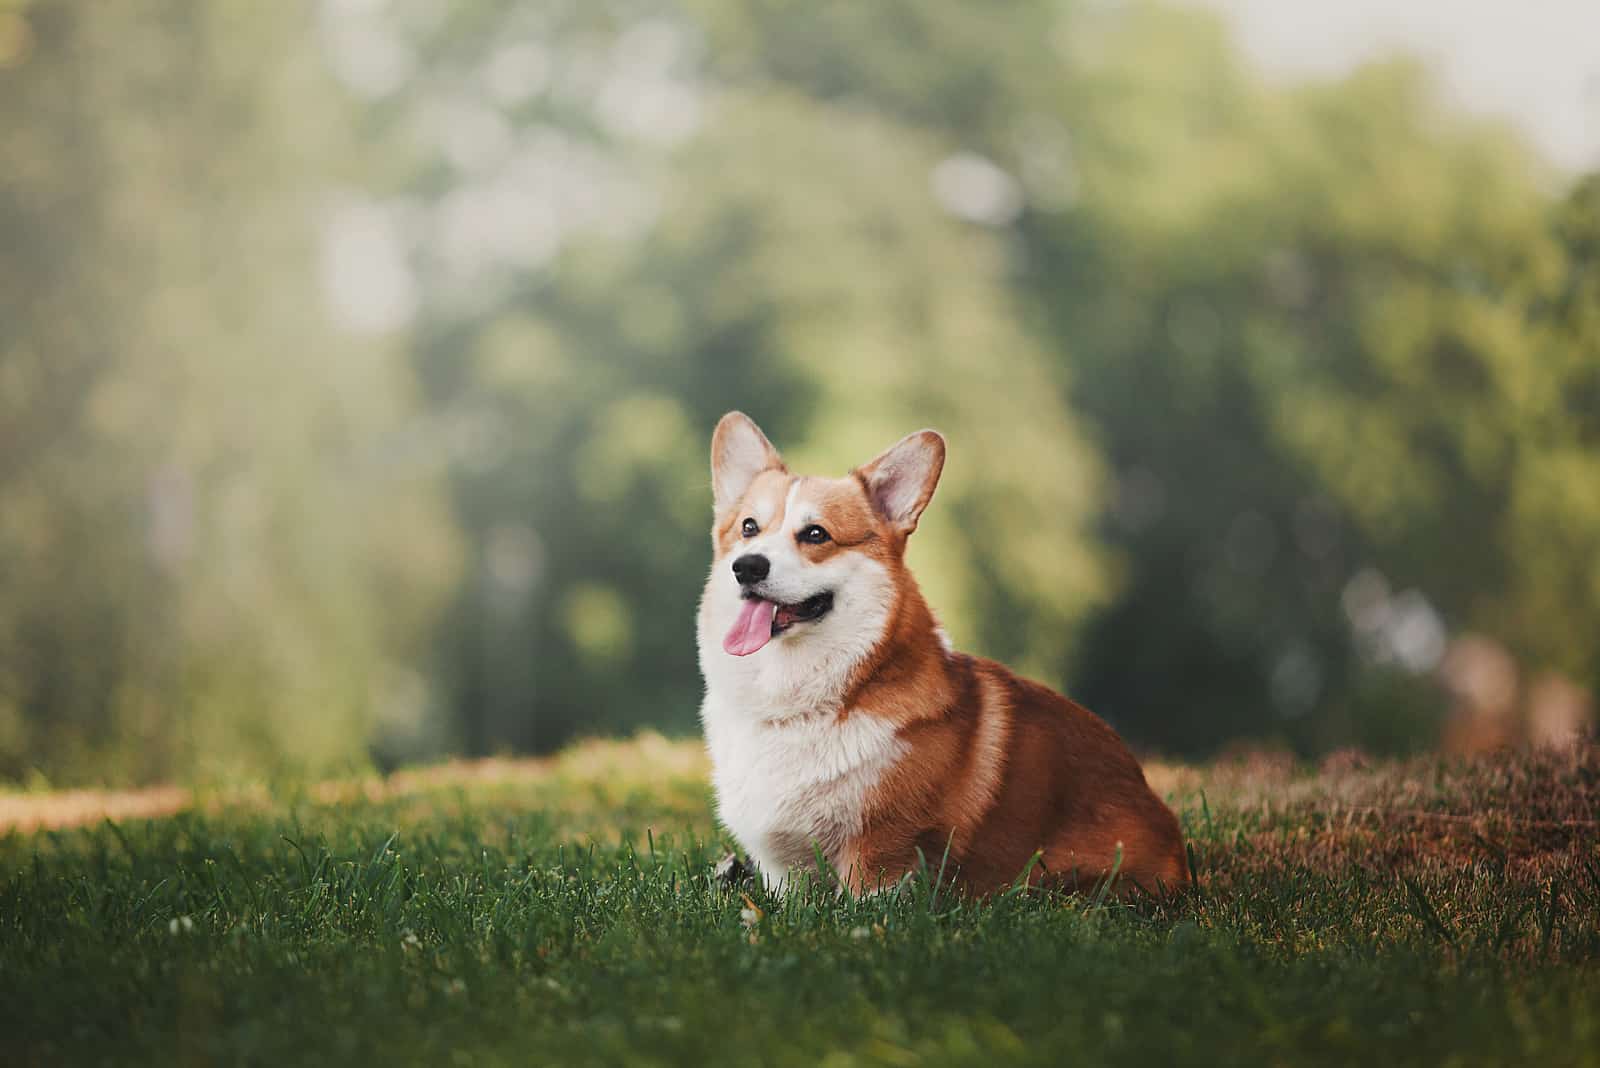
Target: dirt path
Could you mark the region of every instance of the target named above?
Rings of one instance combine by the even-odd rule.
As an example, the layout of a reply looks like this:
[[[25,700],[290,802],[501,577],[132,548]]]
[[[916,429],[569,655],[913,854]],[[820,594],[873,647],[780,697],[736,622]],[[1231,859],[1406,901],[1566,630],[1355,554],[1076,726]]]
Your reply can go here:
[[[361,798],[374,801],[464,784],[533,783],[556,776],[574,782],[626,778],[679,777],[704,778],[708,772],[702,744],[696,739],[669,739],[647,730],[630,739],[597,739],[579,742],[553,757],[459,759],[393,773],[319,782],[308,793],[319,802],[334,803]],[[203,804],[207,809],[237,805],[266,805],[271,801],[266,788],[260,784],[229,789],[199,791],[174,784],[127,790],[71,790],[34,793],[0,793],[0,835],[79,827],[109,820],[114,822],[168,817]]]
[[[78,790],[33,794],[0,795],[0,834],[16,831],[23,833],[81,826],[109,819],[115,822],[171,816],[192,806],[195,798],[190,790],[174,786],[160,786],[136,790],[118,791]]]

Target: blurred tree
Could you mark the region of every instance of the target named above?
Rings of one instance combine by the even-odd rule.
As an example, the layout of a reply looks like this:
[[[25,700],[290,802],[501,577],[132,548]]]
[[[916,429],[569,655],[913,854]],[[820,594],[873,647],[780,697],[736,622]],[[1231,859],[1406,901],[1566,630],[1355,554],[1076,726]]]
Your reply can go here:
[[[1152,5],[1008,4],[1004,20],[977,4],[792,5],[774,1],[710,5],[715,69],[741,86],[774,80],[895,119],[1014,180],[1020,201],[1012,217],[973,217],[1014,234],[1016,273],[1076,407],[1093,420],[1116,476],[1105,536],[1127,565],[1119,596],[1093,621],[1071,687],[1139,740],[1191,753],[1232,737],[1280,737],[1308,750],[1355,742],[1381,749],[1416,747],[1434,737],[1441,703],[1425,678],[1451,629],[1469,627],[1502,637],[1532,662],[1592,677],[1597,552],[1595,450],[1581,441],[1597,350],[1541,325],[1552,284],[1566,285],[1563,317],[1584,303],[1564,281],[1537,164],[1502,131],[1443,111],[1416,66],[1379,64],[1340,82],[1301,90],[1268,89],[1241,62],[1212,14]]]
[[[1353,742],[1387,750],[1427,743],[1441,709],[1425,677],[1454,627],[1489,629],[1534,657],[1581,670],[1571,627],[1589,602],[1545,603],[1583,570],[1585,457],[1518,454],[1553,418],[1560,360],[1582,379],[1583,349],[1537,323],[1562,272],[1534,162],[1497,130],[1450,118],[1412,66],[1388,63],[1329,86],[1285,91],[1258,82],[1208,13],[1144,5],[963,2],[633,2],[527,9],[484,0],[435,23],[406,10],[422,72],[402,114],[450,115],[412,186],[434,202],[437,240],[419,256],[438,302],[418,360],[442,410],[503,393],[457,356],[485,338],[555,354],[582,391],[539,386],[561,436],[535,440],[525,412],[490,437],[522,443],[457,482],[483,560],[499,531],[526,526],[545,569],[516,626],[495,628],[479,593],[462,604],[472,647],[462,709],[505,708],[475,739],[538,744],[635,715],[685,722],[694,697],[685,635],[653,626],[662,603],[689,603],[704,549],[651,547],[628,522],[697,452],[687,444],[724,406],[746,406],[809,459],[841,465],[909,424],[938,421],[955,439],[946,521],[916,548],[957,637],[1069,686],[1142,742],[1197,753],[1232,737],[1280,738],[1308,750]],[[595,193],[566,200],[560,228],[504,192],[564,168]],[[1100,535],[1115,554],[1093,552],[1084,525],[1102,496],[1069,408],[1090,417],[1115,475]],[[449,232],[470,233],[472,184],[501,193],[477,274],[451,263]],[[602,494],[625,525],[597,535],[595,478],[630,447],[654,456]],[[1569,532],[1565,550],[1511,544],[1545,528]],[[1076,625],[1113,589],[1081,644]],[[585,641],[612,654],[585,664]]]
[[[1571,294],[1536,162],[1502,130],[1443,113],[1418,69],[1407,63],[1376,65],[1332,85],[1274,92],[1223,74],[1239,64],[1200,33],[1176,50],[1146,13],[1121,25],[1125,44],[1099,50],[1096,122],[1115,123],[1117,85],[1139,86],[1140,138],[1120,153],[1077,154],[1084,194],[1073,211],[1039,227],[1040,259],[1062,270],[1040,273],[1063,334],[1076,340],[1080,403],[1100,420],[1120,478],[1116,518],[1137,570],[1121,601],[1101,620],[1088,650],[1084,688],[1143,735],[1192,752],[1230,735],[1280,735],[1307,749],[1354,742],[1381,749],[1429,742],[1439,701],[1421,681],[1443,654],[1448,633],[1467,628],[1504,640],[1533,666],[1593,676],[1594,649],[1580,637],[1600,624],[1596,563],[1600,453],[1582,442],[1584,380],[1595,373],[1597,351],[1542,325],[1553,288]],[[1127,652],[1158,661],[1127,672]],[[1163,678],[1185,679],[1183,691],[1163,694]],[[1090,143],[1112,144],[1110,125]],[[1149,86],[1173,88],[1153,103]]]
[[[619,4],[541,11],[486,3],[474,17],[412,27],[427,75],[401,114],[439,153],[423,159],[418,181],[437,223],[460,234],[467,196],[489,202],[509,184],[559,202],[569,194],[551,174],[576,169],[607,198],[604,211],[573,200],[550,257],[525,252],[552,244],[542,213],[499,215],[509,252],[479,245],[476,257],[451,259],[447,236],[419,248],[419,268],[434,295],[417,358],[439,412],[478,425],[489,450],[463,460],[457,479],[460,508],[484,578],[463,594],[451,654],[472,748],[553,745],[576,731],[612,730],[642,721],[692,725],[699,694],[691,620],[708,559],[709,491],[705,452],[711,426],[727,408],[748,409],[803,469],[843,472],[922,424],[949,430],[953,450],[939,500],[913,544],[913,562],[956,635],[1050,675],[1068,656],[1078,619],[1104,594],[1103,568],[1086,535],[1099,501],[1100,475],[1035,340],[1016,323],[1006,245],[944,209],[928,183],[943,159],[939,145],[887,118],[792,91],[720,93],[698,63],[705,29],[668,5]],[[509,131],[494,167],[427,131],[439,82],[448,83],[457,124]],[[523,62],[543,70],[536,96],[508,103],[502,85]]]
[[[375,715],[421,716],[422,686],[407,662],[451,573],[451,538],[425,479],[375,448],[406,408],[405,368],[378,348],[351,344],[328,328],[315,282],[315,238],[338,149],[341,107],[318,62],[308,4],[162,2],[137,5],[0,4],[0,360],[0,685],[0,777],[41,771],[53,779],[142,779],[292,766],[307,771],[360,759]]]
[[[1600,627],[1600,451],[1584,436],[1600,354],[1570,328],[1592,313],[1593,293],[1581,293],[1582,263],[1568,263],[1562,237],[1584,213],[1580,196],[1554,221],[1532,160],[1502,132],[1443,119],[1432,109],[1416,70],[1378,68],[1332,90],[1304,94],[1306,134],[1277,142],[1269,182],[1283,207],[1275,212],[1249,196],[1250,208],[1277,222],[1267,266],[1289,271],[1292,292],[1253,308],[1247,354],[1254,376],[1277,397],[1275,428],[1288,449],[1305,461],[1362,532],[1369,561],[1393,582],[1418,588],[1452,630],[1471,629],[1504,642],[1532,670],[1554,669],[1590,679],[1600,661],[1587,635]]]
[[[1541,450],[1523,461],[1528,480],[1513,507],[1515,526],[1511,550],[1527,561],[1523,587],[1538,592],[1514,619],[1519,633],[1535,630],[1547,639],[1526,641],[1525,648],[1535,655],[1543,655],[1572,674],[1592,695],[1600,694],[1600,646],[1584,637],[1600,629],[1600,171],[1584,177],[1555,212],[1554,231],[1564,256],[1563,269],[1533,307],[1538,321],[1548,332],[1540,337],[1540,403],[1531,414]]]
[[[1501,130],[1441,112],[1419,70],[1406,62],[1372,66],[1339,83],[1300,90],[1267,90],[1232,73],[1240,66],[1213,33],[1172,44],[1183,21],[1148,12],[1124,20],[1089,75],[1105,84],[1089,122],[1102,151],[1077,154],[1082,195],[1073,211],[1039,222],[1040,275],[1063,334],[1077,340],[1079,402],[1100,421],[1118,473],[1117,540],[1128,547],[1136,571],[1122,599],[1099,623],[1086,655],[1085,690],[1145,737],[1194,752],[1230,735],[1279,735],[1306,749],[1353,742],[1383,749],[1429,742],[1440,704],[1422,680],[1443,654],[1447,633],[1465,627],[1499,636],[1539,665],[1580,669],[1590,653],[1571,637],[1595,626],[1592,520],[1596,454],[1573,448],[1571,397],[1561,381],[1594,358],[1569,340],[1543,341],[1537,307],[1562,271],[1535,162]],[[1118,87],[1136,87],[1140,122],[1119,153],[1103,149],[1117,141]]]
[[[712,6],[714,67],[733,83],[757,87],[773,77],[811,94],[891,117],[1015,198],[1009,212],[966,211],[969,222],[998,231],[1009,244],[1010,276],[1036,338],[1056,353],[1054,387],[1092,420],[1116,476],[1100,534],[1116,551],[1122,578],[1111,604],[1093,617],[1074,663],[1049,671],[1140,742],[1193,753],[1237,736],[1290,736],[1310,745],[1353,740],[1348,723],[1310,742],[1307,727],[1326,728],[1330,704],[1353,693],[1350,633],[1338,592],[1363,558],[1341,509],[1281,438],[1274,421],[1277,401],[1242,357],[1243,317],[1261,296],[1261,258],[1272,251],[1265,212],[1224,219],[1242,188],[1259,194],[1272,139],[1295,120],[1293,103],[1254,84],[1211,15],[1157,7],[1012,3],[1003,20],[978,4],[791,5],[774,2]],[[1389,708],[1406,687],[1373,681]]]
[[[842,471],[918,425],[938,424],[953,444],[941,496],[913,545],[913,561],[957,641],[1062,683],[1142,743],[1195,754],[1237,737],[1405,750],[1432,740],[1440,709],[1426,678],[1451,634],[1470,629],[1501,641],[1532,668],[1595,683],[1600,596],[1600,238],[1600,178],[1555,204],[1534,160],[1500,130],[1451,116],[1412,65],[1388,62],[1320,87],[1269,87],[1239,59],[1214,15],[1164,5],[955,0],[631,0],[245,4],[21,5],[0,0],[0,545],[0,772],[137,777],[355,759],[367,742],[383,763],[440,749],[548,748],[576,733],[691,722],[698,697],[691,618],[708,557],[706,438],[719,413],[744,407],[807,469]],[[338,245],[319,262],[373,341],[331,330],[316,286],[317,234],[353,221],[362,240],[400,247],[404,265]],[[465,547],[463,568],[436,488],[444,476]]]

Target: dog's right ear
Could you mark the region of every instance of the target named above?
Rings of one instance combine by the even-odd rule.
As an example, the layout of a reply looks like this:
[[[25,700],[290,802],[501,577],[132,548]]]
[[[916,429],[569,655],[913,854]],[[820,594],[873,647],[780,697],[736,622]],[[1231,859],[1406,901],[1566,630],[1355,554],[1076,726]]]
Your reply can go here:
[[[723,416],[712,435],[711,464],[715,509],[720,512],[738,502],[758,475],[770,469],[786,470],[779,454],[756,424],[742,412],[732,411]]]

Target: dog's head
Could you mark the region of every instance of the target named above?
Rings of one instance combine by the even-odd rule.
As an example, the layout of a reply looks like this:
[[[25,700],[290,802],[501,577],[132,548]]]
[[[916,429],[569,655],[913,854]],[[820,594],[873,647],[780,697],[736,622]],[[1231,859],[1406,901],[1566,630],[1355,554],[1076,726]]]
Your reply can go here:
[[[713,437],[711,455],[715,512],[713,535],[715,559],[702,606],[702,645],[712,634],[720,637],[722,654],[746,658],[772,645],[794,651],[807,647],[821,660],[836,661],[866,652],[882,638],[901,582],[906,581],[903,560],[906,543],[933,494],[944,464],[944,439],[931,429],[915,432],[843,478],[800,477],[792,474],[761,430],[744,414],[732,411],[719,422]]]

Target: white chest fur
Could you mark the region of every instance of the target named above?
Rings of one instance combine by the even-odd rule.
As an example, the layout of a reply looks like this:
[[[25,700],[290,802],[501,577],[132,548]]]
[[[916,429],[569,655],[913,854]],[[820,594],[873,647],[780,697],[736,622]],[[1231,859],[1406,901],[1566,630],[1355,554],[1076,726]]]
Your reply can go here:
[[[747,709],[725,706],[716,692],[708,693],[702,712],[720,817],[771,883],[779,883],[791,869],[812,867],[817,849],[833,864],[844,842],[860,832],[868,795],[905,748],[891,725],[873,716],[800,716],[774,722],[750,716]]]
[[[795,603],[822,589],[834,593],[833,610],[821,620],[779,636],[753,655],[735,656],[723,651],[722,640],[741,610],[741,590],[725,558],[713,564],[700,605],[697,629],[700,660],[708,691],[701,710],[721,819],[771,883],[779,883],[792,868],[812,868],[817,850],[835,864],[842,845],[861,830],[865,806],[873,788],[904,749],[892,726],[871,715],[841,715],[841,703],[852,673],[883,636],[895,595],[887,570],[864,553],[844,552],[817,566],[801,561],[787,526],[747,544],[771,559],[773,596]],[[803,512],[805,504],[791,499],[788,510]]]

